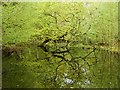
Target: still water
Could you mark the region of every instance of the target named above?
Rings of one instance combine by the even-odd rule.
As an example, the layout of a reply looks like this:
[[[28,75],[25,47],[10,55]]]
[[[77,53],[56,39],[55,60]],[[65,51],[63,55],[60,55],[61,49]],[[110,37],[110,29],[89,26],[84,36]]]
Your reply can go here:
[[[93,51],[92,50],[94,49],[77,48],[73,48],[69,53],[59,54],[58,58],[57,54],[53,56],[51,53],[45,52],[40,48],[32,47],[26,47],[22,53],[18,53],[21,55],[19,57],[14,53],[7,57],[3,57],[3,88],[92,88],[96,87],[97,88],[117,88],[118,86],[118,78],[117,80],[118,74],[118,53],[112,52],[108,50],[97,49]]]

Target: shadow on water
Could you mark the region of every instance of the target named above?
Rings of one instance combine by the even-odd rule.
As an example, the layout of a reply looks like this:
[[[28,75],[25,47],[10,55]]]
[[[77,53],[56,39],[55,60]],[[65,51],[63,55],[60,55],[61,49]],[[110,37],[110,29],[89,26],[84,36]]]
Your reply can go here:
[[[26,87],[33,88],[50,88],[54,87],[59,88],[86,88],[91,87],[113,88],[117,88],[118,86],[117,75],[118,77],[118,54],[105,50],[96,50],[90,54],[90,55],[83,59],[84,58],[74,58],[74,59],[69,55],[85,55],[87,51],[87,49],[84,53],[81,48],[74,48],[74,50],[64,55],[65,56],[63,57],[68,59],[64,59],[57,57],[56,57],[47,52],[44,52],[41,48],[33,47],[28,47],[24,49],[25,50],[21,53],[21,55],[18,59],[18,56],[14,53],[9,56],[3,57],[3,73],[2,71],[3,79],[3,88],[28,88]],[[88,50],[89,51],[92,49]]]

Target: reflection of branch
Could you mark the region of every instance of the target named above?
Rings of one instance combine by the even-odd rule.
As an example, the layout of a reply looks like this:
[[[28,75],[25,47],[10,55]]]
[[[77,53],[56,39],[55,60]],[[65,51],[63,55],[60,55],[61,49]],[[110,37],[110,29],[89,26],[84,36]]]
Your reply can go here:
[[[63,57],[65,56],[56,55],[52,54],[54,57],[61,58],[63,62],[63,60],[66,61],[70,61],[68,60],[65,58]],[[61,62],[61,61],[60,60],[60,62]]]
[[[91,52],[86,55],[87,56],[82,57],[83,59],[87,58],[90,54],[96,50],[96,48],[94,48]]]
[[[68,52],[68,50],[64,50],[66,51],[62,51],[56,52],[58,51],[52,51],[51,53],[55,54],[59,54]]]
[[[58,71],[58,68],[62,65],[60,64],[56,67],[55,72],[54,82],[56,82],[57,77],[58,73],[57,75]]]
[[[76,71],[76,69],[71,63],[67,63],[72,67],[72,69]]]
[[[98,62],[97,57],[95,52],[94,51],[95,60],[95,64]]]
[[[85,62],[85,60],[90,54],[96,50],[96,48],[95,48],[85,56],[84,57],[78,56],[80,57],[74,57],[71,59],[76,59],[80,58],[84,60]]]
[[[72,57],[72,60],[79,59],[80,58],[84,60],[81,56],[77,56],[79,57]]]

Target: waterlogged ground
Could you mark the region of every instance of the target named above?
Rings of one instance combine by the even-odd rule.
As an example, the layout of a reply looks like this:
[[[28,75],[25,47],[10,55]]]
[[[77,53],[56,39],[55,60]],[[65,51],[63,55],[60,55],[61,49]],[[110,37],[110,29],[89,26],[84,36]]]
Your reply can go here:
[[[3,88],[54,88],[91,88],[95,87],[100,88],[117,88],[118,86],[118,79],[117,81],[118,73],[118,53],[112,52],[105,50],[97,49],[93,52],[91,52],[88,57],[84,59],[80,58],[77,58],[73,60],[71,56],[68,54],[64,55],[65,59],[66,57],[68,59],[63,60],[60,58],[51,56],[49,53],[44,52],[41,48],[32,47],[28,47],[24,49],[24,51],[18,59],[14,52],[11,56],[7,57],[3,57],[3,79],[2,77],[3,83]],[[84,50],[81,48],[73,48],[70,53],[73,57],[84,56],[88,54],[86,53],[91,51],[93,50],[89,48],[87,49],[84,48]],[[51,58],[47,59],[48,55]]]

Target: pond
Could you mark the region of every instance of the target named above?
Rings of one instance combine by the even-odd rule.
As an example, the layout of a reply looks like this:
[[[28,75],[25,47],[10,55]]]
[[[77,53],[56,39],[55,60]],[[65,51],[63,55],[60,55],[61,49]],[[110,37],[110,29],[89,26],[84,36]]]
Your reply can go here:
[[[108,50],[101,49],[97,49],[93,50],[93,48],[73,47],[70,51],[63,54],[59,53],[54,54],[54,55],[50,52],[44,52],[42,48],[33,46],[26,46],[21,54],[20,52],[20,57],[18,57],[15,52],[9,56],[5,57],[3,57],[2,64],[3,75],[2,79],[3,83],[3,88],[94,88],[117,88],[118,86],[118,57],[118,53],[112,52]]]

